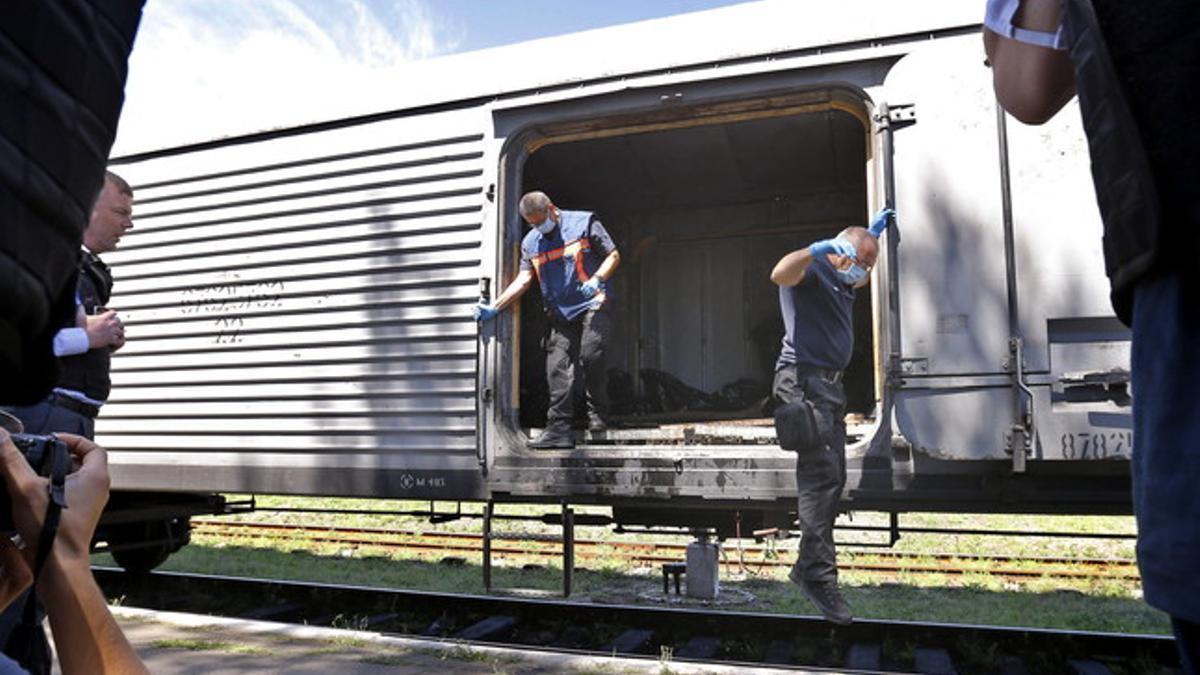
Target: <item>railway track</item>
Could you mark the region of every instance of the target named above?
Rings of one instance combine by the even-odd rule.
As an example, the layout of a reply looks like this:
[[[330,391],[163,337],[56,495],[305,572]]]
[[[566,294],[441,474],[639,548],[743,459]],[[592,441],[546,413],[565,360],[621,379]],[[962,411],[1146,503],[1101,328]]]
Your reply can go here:
[[[931,673],[1088,673],[1103,674],[1153,672],[1179,665],[1171,638],[1156,636],[890,621],[863,620],[837,628],[814,617],[590,603],[508,597],[421,592],[378,588],[158,572],[136,577],[110,568],[95,568],[96,577],[109,597],[121,597],[128,606],[314,625],[348,625],[375,632],[505,646],[519,649],[564,650],[598,655],[623,654],[690,662]]]
[[[1111,580],[1132,583],[1140,580],[1135,561],[1129,559],[993,556],[940,553],[935,554],[880,551],[859,552],[847,549],[838,562],[839,569],[886,574],[936,574],[949,575],[986,574],[1010,579],[1055,578]],[[453,532],[427,532],[409,529],[355,528],[298,525],[282,523],[247,523],[207,519],[192,521],[195,535],[216,537],[300,542],[448,555],[474,555],[482,552],[483,538],[480,534]],[[632,565],[654,565],[681,561],[685,557],[686,545],[673,542],[640,542],[575,539],[576,559],[618,558]],[[738,548],[724,548],[724,562],[752,569],[790,567],[792,555],[768,546],[755,545]],[[561,558],[561,548],[553,543],[539,540],[517,541],[507,539],[492,542],[492,555],[498,558],[542,561]]]

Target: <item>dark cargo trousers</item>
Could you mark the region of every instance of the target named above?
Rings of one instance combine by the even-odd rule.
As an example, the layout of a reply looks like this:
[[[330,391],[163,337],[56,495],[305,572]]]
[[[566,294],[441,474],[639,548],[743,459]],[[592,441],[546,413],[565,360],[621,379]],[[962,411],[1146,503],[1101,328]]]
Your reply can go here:
[[[844,419],[846,400],[840,378],[789,366],[776,371],[772,395],[782,403],[807,399],[813,406],[817,425],[823,444],[810,451],[797,453],[796,478],[798,493],[798,519],[801,530],[800,550],[795,566],[799,576],[808,581],[837,582],[836,553],[833,536],[833,527],[838,511],[839,500],[846,481],[845,456],[846,429]]]
[[[582,387],[589,417],[607,418],[608,406],[605,352],[611,325],[609,314],[603,310],[591,310],[574,321],[552,320],[546,346],[547,354],[546,362],[549,394],[548,429],[568,430],[572,426],[574,409],[574,396]]]

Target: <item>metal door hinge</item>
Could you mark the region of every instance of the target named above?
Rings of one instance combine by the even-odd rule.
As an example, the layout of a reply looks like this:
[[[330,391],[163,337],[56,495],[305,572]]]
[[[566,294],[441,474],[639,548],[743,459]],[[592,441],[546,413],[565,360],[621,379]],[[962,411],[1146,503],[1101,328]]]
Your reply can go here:
[[[882,128],[890,128],[894,131],[915,124],[917,120],[914,104],[890,104],[884,103],[879,106],[879,110],[874,117],[876,122]]]

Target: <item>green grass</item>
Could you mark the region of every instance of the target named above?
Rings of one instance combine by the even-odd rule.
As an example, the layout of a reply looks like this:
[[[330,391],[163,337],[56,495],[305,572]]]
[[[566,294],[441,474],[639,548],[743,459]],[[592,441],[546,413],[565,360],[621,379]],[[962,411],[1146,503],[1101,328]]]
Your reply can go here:
[[[271,650],[258,646],[217,641],[186,638],[170,638],[156,640],[151,643],[152,647],[162,649],[182,649],[192,651],[215,651],[234,654],[261,655],[271,655]]]
[[[1142,602],[1138,584],[1125,581],[1039,577],[1017,582],[988,573],[988,563],[980,563],[975,571],[959,576],[910,572],[888,576],[852,570],[841,573],[845,595],[859,617],[1170,634],[1168,619]],[[376,547],[230,538],[193,535],[193,543],[171,557],[162,569],[450,592],[483,593],[478,554],[455,554],[468,560],[465,564],[438,564],[436,555],[412,555]],[[969,553],[985,555],[1132,558],[1133,541],[1052,539],[1038,537],[905,535],[894,549],[914,553]],[[900,521],[904,526],[1070,532],[1133,532],[1132,518],[942,514],[903,514]],[[756,600],[722,608],[811,615],[816,611],[786,580],[786,568],[739,568],[735,542],[727,542],[722,572],[722,587],[748,591]],[[587,560],[575,578],[575,595],[599,602],[639,602],[638,593],[661,587],[658,566],[628,569],[619,556]],[[295,514],[260,512],[231,518],[236,520],[354,527],[479,532],[478,518],[434,525],[418,517],[382,515]],[[258,506],[393,510],[428,509],[429,502],[259,497]],[[494,568],[494,584],[499,587],[533,587],[553,591],[561,588],[561,571],[554,563],[530,570],[501,566]],[[578,527],[577,538],[664,541],[663,535],[616,535],[606,528]],[[558,532],[558,528],[534,522],[501,522],[502,531]],[[852,524],[886,525],[886,514],[857,513],[838,522]],[[872,561],[873,550],[841,545],[843,560]],[[552,506],[505,506],[501,513],[540,514],[557,510]],[[838,540],[880,540],[881,533],[837,532]],[[795,558],[795,539],[778,544],[778,555],[786,561]],[[342,627],[357,628],[354,617],[345,617]],[[481,505],[463,505],[464,512],[479,513]],[[589,506],[578,511],[606,513],[607,509]],[[456,505],[438,504],[438,511],[451,512]],[[96,556],[97,564],[113,564],[106,556]]]
[[[393,666],[400,666],[412,662],[411,654],[407,652],[389,652],[387,653],[381,653],[364,655],[357,660],[372,665]]]
[[[368,641],[360,638],[348,637],[338,637],[327,641],[329,645],[343,649],[353,649],[364,648],[370,645]]]

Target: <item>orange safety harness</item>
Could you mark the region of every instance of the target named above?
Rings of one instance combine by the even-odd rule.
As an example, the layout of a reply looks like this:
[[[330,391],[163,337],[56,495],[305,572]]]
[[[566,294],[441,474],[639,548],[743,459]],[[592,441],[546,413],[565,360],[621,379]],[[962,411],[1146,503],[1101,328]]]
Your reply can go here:
[[[533,267],[540,280],[540,269],[542,265],[566,257],[574,257],[577,278],[582,282],[586,282],[589,278],[584,266],[584,252],[589,251],[591,247],[590,241],[586,239],[576,239],[559,248],[537,254],[531,258]]]

